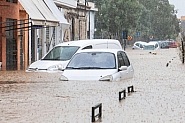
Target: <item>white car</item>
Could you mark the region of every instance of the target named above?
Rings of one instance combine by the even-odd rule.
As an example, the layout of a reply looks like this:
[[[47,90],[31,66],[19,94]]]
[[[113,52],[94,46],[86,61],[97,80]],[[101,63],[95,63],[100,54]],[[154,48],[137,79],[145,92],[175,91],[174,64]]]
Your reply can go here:
[[[122,47],[119,41],[118,40],[110,39],[93,39],[91,40],[85,40],[71,41],[59,44],[60,45],[57,45],[46,54],[42,59],[32,63],[27,69],[26,71],[28,72],[32,71],[37,72],[61,72],[60,68],[61,69],[65,68],[67,64],[71,58],[77,51],[87,49],[100,49],[102,48],[107,49],[105,48],[112,49],[122,49]]]
[[[146,44],[145,45],[143,49],[144,50],[158,50],[160,47],[158,43],[156,42],[150,42]]]
[[[132,49],[143,49],[143,48],[147,42],[140,41],[136,41],[133,45]]]
[[[120,49],[88,49],[86,50],[82,50],[75,54],[70,61],[66,67],[59,80],[63,81],[74,80],[90,80],[109,81],[118,81],[122,80],[129,79],[133,78],[134,72],[134,70],[131,63],[130,63],[129,59],[124,51]]]

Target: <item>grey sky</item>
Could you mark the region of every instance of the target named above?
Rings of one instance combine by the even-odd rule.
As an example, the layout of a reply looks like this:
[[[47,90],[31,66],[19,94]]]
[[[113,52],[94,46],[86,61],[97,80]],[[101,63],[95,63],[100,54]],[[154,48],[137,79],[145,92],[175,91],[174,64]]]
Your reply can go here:
[[[178,10],[177,16],[180,20],[181,16],[185,16],[185,0],[169,0],[169,3],[174,5],[175,6],[175,10]]]

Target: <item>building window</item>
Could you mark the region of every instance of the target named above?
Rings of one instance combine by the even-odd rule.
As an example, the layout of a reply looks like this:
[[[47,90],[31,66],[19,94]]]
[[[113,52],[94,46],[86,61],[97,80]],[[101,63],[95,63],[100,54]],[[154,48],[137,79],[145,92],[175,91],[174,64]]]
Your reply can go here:
[[[17,25],[17,21],[13,19],[7,18],[6,21],[6,31],[7,29],[6,34],[6,70],[17,70],[17,45],[16,34],[17,36],[16,31],[16,26],[14,25]]]
[[[6,2],[17,3],[17,0],[6,0]]]

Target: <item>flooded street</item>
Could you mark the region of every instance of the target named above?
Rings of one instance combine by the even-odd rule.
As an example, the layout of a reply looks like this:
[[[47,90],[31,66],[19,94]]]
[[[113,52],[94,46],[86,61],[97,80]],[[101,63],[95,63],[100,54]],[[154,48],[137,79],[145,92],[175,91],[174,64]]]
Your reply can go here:
[[[185,66],[181,62],[178,55],[178,51],[175,47],[171,49],[163,49],[158,51],[156,55],[149,53],[149,51],[133,50],[125,49],[131,61],[134,68],[135,76],[132,80],[128,80],[116,82],[86,81],[59,81],[59,77],[61,73],[26,73],[23,71],[0,71],[0,122],[3,123],[50,123],[91,123],[92,113],[92,106],[102,102],[102,118],[97,122],[108,123],[121,123],[125,122],[132,123],[146,122],[153,123],[159,122],[160,123],[176,122],[181,123],[185,121]],[[127,87],[133,85],[135,92],[129,94],[127,93],[125,99],[119,101],[119,91],[125,89],[127,91]],[[169,66],[166,66],[168,62]]]

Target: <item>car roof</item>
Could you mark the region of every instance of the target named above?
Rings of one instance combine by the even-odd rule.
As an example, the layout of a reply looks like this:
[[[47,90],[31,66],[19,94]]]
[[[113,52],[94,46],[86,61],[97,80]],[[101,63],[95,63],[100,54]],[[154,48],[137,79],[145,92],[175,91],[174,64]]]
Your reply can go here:
[[[77,53],[88,52],[108,52],[112,53],[117,54],[118,51],[121,51],[126,52],[124,50],[120,49],[84,49],[86,50],[81,50],[77,51]]]
[[[148,42],[141,41],[137,41],[134,43],[146,43]]]
[[[88,39],[86,40],[82,40],[70,41],[62,43],[61,43],[55,46],[81,46],[93,44],[104,42],[111,43],[111,42],[115,42],[119,43],[119,41],[114,39]]]
[[[150,45],[154,45],[159,43],[155,42],[148,42],[150,43],[146,43],[145,46]]]
[[[149,41],[152,42],[159,42],[157,41]]]

